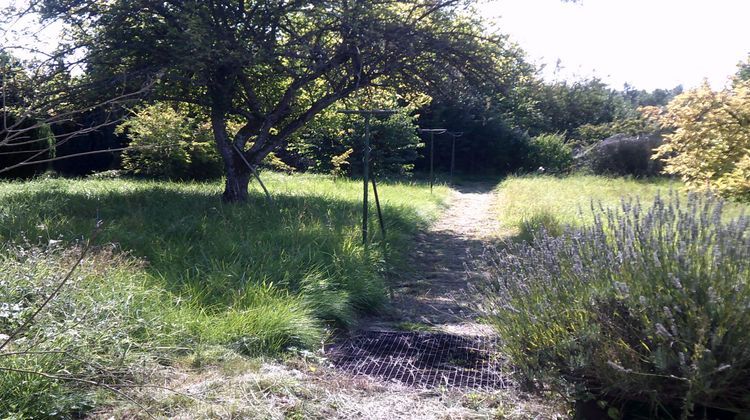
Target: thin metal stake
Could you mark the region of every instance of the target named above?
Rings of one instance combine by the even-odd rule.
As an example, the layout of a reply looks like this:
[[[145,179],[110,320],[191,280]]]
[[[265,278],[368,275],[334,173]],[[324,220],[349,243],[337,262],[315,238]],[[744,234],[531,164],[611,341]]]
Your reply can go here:
[[[254,176],[261,186],[266,196],[269,205],[273,205],[273,200],[268,190],[264,184],[255,168],[248,162],[244,155],[237,146],[236,144],[233,144],[234,149],[239,155],[243,161],[251,171]]]
[[[386,229],[384,224],[384,220],[381,207],[377,190],[376,180],[375,181],[374,173],[371,180],[376,204],[379,221],[380,226],[383,239],[385,241],[386,233]]]
[[[433,191],[434,177],[434,133],[430,132],[430,138],[431,142],[430,149],[430,187],[431,195]]]
[[[451,186],[453,183],[454,174],[455,162],[455,150],[456,136],[452,136],[451,160],[450,175],[450,180]]]
[[[451,156],[450,179],[450,183],[453,185],[454,172],[455,168],[455,151],[456,139],[463,136],[464,132],[447,132],[452,138]]]
[[[366,247],[368,244],[368,213],[369,173],[370,151],[370,115],[365,113],[365,131],[363,157],[363,218],[362,223],[363,243]]]
[[[430,133],[430,190],[432,194],[434,183],[434,134],[442,134],[446,132],[446,129],[419,129],[420,133]]]
[[[364,191],[363,198],[363,218],[362,223],[363,243],[367,250],[368,242],[368,191],[369,175],[371,128],[370,124],[372,115],[379,116],[384,116],[391,115],[397,112],[396,110],[378,109],[371,109],[369,110],[340,110],[339,113],[353,115],[363,115],[365,118],[365,131],[363,161],[363,187]],[[378,204],[378,211],[381,218],[381,227],[383,226],[382,218],[379,206],[379,201],[375,185],[375,181],[373,178],[373,187],[376,199],[376,204]]]

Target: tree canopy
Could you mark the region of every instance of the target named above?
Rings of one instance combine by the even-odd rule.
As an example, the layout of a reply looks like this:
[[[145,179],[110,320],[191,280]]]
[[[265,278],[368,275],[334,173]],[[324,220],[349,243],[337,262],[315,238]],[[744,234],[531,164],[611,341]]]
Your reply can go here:
[[[90,0],[43,0],[40,10],[47,19],[63,19],[77,44],[86,50],[84,62],[90,78],[120,75],[120,84],[138,87],[149,77],[159,78],[152,98],[192,103],[204,108],[211,118],[215,140],[225,163],[227,182],[224,198],[232,202],[245,199],[250,172],[243,161],[255,165],[325,108],[358,90],[371,86],[409,91],[435,88],[444,80],[459,79],[479,83],[492,82],[501,51],[495,47],[501,39],[484,35],[480,24],[463,11],[472,1],[435,0],[364,1],[360,0],[280,1],[210,0],[121,0],[106,2]],[[229,120],[241,121],[241,129],[232,137],[226,128]]]

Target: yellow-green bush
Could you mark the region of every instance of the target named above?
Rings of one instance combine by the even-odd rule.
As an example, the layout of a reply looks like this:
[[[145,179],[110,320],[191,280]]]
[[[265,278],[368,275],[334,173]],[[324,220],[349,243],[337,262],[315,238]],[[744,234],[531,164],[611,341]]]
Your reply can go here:
[[[665,173],[678,175],[693,189],[711,189],[725,196],[743,200],[750,200],[750,81],[737,81],[732,87],[719,91],[714,91],[706,83],[699,88],[688,91],[677,97],[663,110],[648,107],[644,112],[654,118],[665,128],[673,131],[665,137],[665,144],[657,149],[655,157],[665,160]]]
[[[133,174],[156,178],[173,179],[213,179],[221,176],[223,167],[220,156],[213,142],[210,126],[206,122],[191,116],[187,109],[161,102],[141,108],[129,119],[117,128],[117,132],[127,134],[132,148],[123,154],[122,165],[125,170]]]

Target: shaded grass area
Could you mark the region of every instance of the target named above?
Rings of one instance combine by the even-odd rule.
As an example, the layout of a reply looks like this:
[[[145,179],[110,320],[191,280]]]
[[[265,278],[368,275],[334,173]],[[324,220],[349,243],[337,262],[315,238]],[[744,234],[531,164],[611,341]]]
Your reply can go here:
[[[72,262],[79,243],[91,234],[96,218],[105,221],[95,254],[84,263],[76,277],[38,322],[8,348],[64,349],[67,354],[44,354],[44,360],[36,356],[2,357],[0,367],[17,366],[21,370],[63,370],[99,378],[93,363],[122,368],[122,374],[108,378],[114,382],[133,376],[128,367],[140,360],[166,357],[161,353],[192,351],[196,346],[221,344],[244,354],[272,354],[290,347],[316,348],[332,327],[347,327],[359,313],[379,310],[385,301],[387,276],[404,268],[411,235],[437,215],[449,189],[439,186],[432,195],[423,185],[396,182],[379,186],[388,229],[387,244],[373,244],[367,252],[361,244],[360,228],[362,183],[352,181],[334,181],[322,176],[264,174],[276,204],[269,208],[261,192],[252,192],[250,202],[232,206],[220,202],[221,185],[217,183],[177,183],[125,180],[71,180],[55,179],[0,183],[0,283],[0,304],[18,305],[12,316],[0,317],[0,335],[13,330],[53,288],[62,273]],[[80,386],[17,372],[0,378],[0,400],[19,402],[17,408],[2,406],[0,412],[19,412],[29,416],[81,411],[96,401],[96,395],[76,391]],[[27,406],[41,411],[33,413],[23,411],[23,397]],[[50,395],[49,400],[40,401],[38,395]],[[73,355],[87,363],[73,363]],[[373,222],[371,232],[379,231]]]
[[[593,222],[592,202],[597,208],[601,205],[605,209],[619,208],[623,199],[638,199],[645,205],[649,205],[657,195],[666,196],[672,191],[678,192],[683,198],[687,193],[682,182],[665,178],[650,178],[642,179],[610,177],[590,175],[572,175],[565,177],[543,176],[529,176],[509,177],[498,186],[498,196],[497,211],[507,235],[517,236],[523,239],[529,239],[541,226],[553,234],[561,233],[565,226],[581,226]],[[738,217],[748,206],[737,203],[727,203],[724,213],[726,219]]]

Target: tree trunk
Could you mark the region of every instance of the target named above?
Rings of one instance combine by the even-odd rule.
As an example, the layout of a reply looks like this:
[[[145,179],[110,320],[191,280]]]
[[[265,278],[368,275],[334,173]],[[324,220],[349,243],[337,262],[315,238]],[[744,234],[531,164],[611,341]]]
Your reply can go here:
[[[230,203],[243,202],[248,199],[248,188],[250,177],[250,173],[247,171],[242,171],[233,165],[226,165],[225,161],[226,175],[225,189],[222,197],[222,201]]]
[[[224,163],[226,179],[225,188],[222,198],[224,202],[233,203],[248,201],[248,187],[251,174],[250,170],[234,148],[232,141],[227,132],[226,127],[225,114],[221,113],[214,113],[212,116],[212,127],[217,148],[222,157]]]

